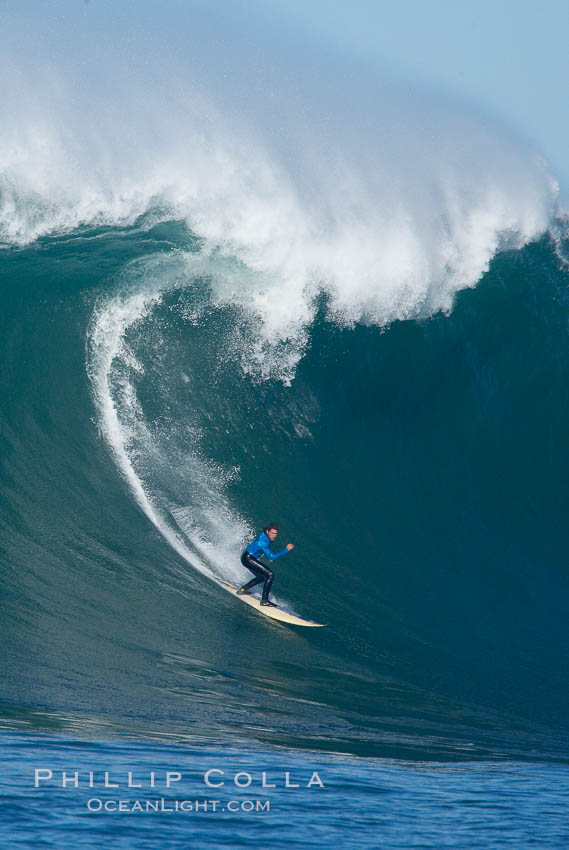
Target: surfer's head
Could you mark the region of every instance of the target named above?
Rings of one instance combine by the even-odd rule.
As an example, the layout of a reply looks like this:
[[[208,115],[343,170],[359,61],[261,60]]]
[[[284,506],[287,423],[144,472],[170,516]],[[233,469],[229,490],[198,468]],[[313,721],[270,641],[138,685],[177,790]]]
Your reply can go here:
[[[274,523],[270,523],[265,527],[264,531],[271,541],[275,539],[278,533],[278,526]]]

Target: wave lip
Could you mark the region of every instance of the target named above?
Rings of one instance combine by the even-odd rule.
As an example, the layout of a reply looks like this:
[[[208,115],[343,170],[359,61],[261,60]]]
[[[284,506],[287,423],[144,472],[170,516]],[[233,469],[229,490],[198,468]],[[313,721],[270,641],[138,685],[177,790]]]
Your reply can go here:
[[[217,278],[217,297],[253,309],[265,340],[296,339],[301,349],[314,314],[317,294],[327,292],[331,319],[349,325],[360,322],[382,325],[451,308],[456,291],[476,284],[497,251],[534,241],[549,227],[558,189],[542,160],[527,144],[472,107],[460,105],[431,90],[411,92],[398,82],[340,58],[319,57],[298,72],[298,44],[288,40],[269,59],[266,44],[278,43],[275,32],[262,30],[265,41],[255,61],[239,48],[227,24],[215,24],[220,46],[224,46],[223,74],[210,59],[203,37],[209,25],[205,17],[179,22],[184,33],[156,30],[151,57],[133,47],[128,62],[109,45],[96,75],[81,74],[87,57],[94,58],[96,45],[80,22],[81,42],[72,50],[59,47],[48,63],[49,38],[37,39],[37,58],[24,67],[19,53],[5,59],[4,109],[11,119],[0,129],[0,241],[20,246],[48,234],[73,230],[83,225],[129,225],[151,210],[155,218],[183,219],[209,252],[235,260],[251,273]]]
[[[98,416],[98,424],[119,469],[139,506],[170,545],[184,560],[201,573],[214,580],[236,580],[238,573],[238,553],[250,531],[245,522],[232,512],[224,496],[224,476],[222,470],[206,460],[200,451],[198,438],[188,441],[186,425],[184,446],[176,463],[184,470],[184,496],[190,503],[180,504],[160,490],[160,484],[151,484],[152,474],[146,482],[143,470],[151,463],[156,479],[173,477],[170,434],[166,434],[164,447],[146,419],[138,397],[134,379],[144,374],[145,366],[136,356],[130,335],[140,327],[144,336],[146,325],[168,291],[188,284],[190,259],[182,254],[165,259],[160,256],[135,262],[124,271],[122,289],[114,296],[100,301],[93,315],[88,335],[87,366]]]

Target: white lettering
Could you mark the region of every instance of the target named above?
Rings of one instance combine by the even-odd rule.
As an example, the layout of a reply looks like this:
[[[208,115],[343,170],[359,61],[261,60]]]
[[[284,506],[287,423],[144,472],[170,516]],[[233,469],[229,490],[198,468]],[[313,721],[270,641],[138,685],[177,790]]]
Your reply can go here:
[[[38,769],[36,768],[34,772],[34,787],[39,787],[40,781],[45,781],[49,780],[53,777],[53,773],[51,769]]]
[[[109,779],[109,773],[107,770],[104,774],[105,781],[104,782],[104,787],[107,788],[117,788],[120,786],[119,785],[115,783],[111,783]]]
[[[179,782],[182,777],[181,773],[172,771],[166,771],[166,787],[170,787],[173,782]]]
[[[241,772],[236,774],[234,778],[234,784],[240,787],[247,787],[251,784],[252,780],[251,775],[245,772]],[[245,781],[240,781],[239,777],[245,777]]]
[[[222,780],[219,782],[214,782],[210,781],[210,777],[213,773],[217,773],[223,776],[225,771],[218,769],[209,769],[204,775],[204,780],[206,785],[210,787],[219,787],[224,785],[224,781]]]
[[[299,784],[293,783],[290,782],[290,774],[287,770],[287,772],[285,772],[285,787],[290,788],[300,788]]]
[[[141,788],[143,784],[139,783],[134,783],[132,779],[133,774],[130,770],[128,773],[128,787],[131,788]]]
[[[267,776],[266,772],[262,772],[262,787],[267,788],[275,788],[276,784],[267,782]]]
[[[307,782],[307,787],[311,787],[314,784],[318,784],[320,788],[321,787],[325,787],[324,783],[322,781],[319,776],[319,774],[315,771],[314,771],[308,783]]]
[[[69,777],[66,771],[62,771],[62,787],[66,788],[70,782],[74,788],[78,788],[79,784],[79,773],[80,772],[76,771]]]

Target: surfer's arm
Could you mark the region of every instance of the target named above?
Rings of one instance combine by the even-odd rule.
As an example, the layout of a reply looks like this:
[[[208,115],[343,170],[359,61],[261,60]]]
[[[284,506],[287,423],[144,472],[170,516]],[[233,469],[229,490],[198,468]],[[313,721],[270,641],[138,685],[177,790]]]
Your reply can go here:
[[[278,553],[273,553],[270,549],[268,545],[264,545],[260,544],[260,548],[262,549],[264,555],[272,561],[277,560],[287,554],[289,550],[286,548]]]

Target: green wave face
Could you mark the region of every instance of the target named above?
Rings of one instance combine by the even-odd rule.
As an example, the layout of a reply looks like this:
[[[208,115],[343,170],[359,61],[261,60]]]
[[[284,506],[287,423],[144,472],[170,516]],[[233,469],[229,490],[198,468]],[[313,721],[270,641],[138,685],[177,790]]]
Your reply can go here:
[[[566,270],[561,261],[563,242],[549,239],[497,256],[476,289],[459,294],[451,313],[355,326],[338,318],[332,294],[315,290],[302,323],[274,332],[284,314],[274,288],[265,304],[258,272],[225,253],[211,252],[183,224],[139,222],[134,228],[87,230],[3,252],[2,370],[0,389],[2,465],[1,490],[3,682],[7,717],[23,717],[33,705],[38,723],[125,730],[155,735],[228,735],[310,748],[426,759],[566,755],[566,576],[567,450]],[[275,599],[328,628],[299,633],[259,617],[222,591],[219,581],[241,581],[240,549],[268,520],[280,523],[279,543],[294,542],[294,552],[276,564]]]

